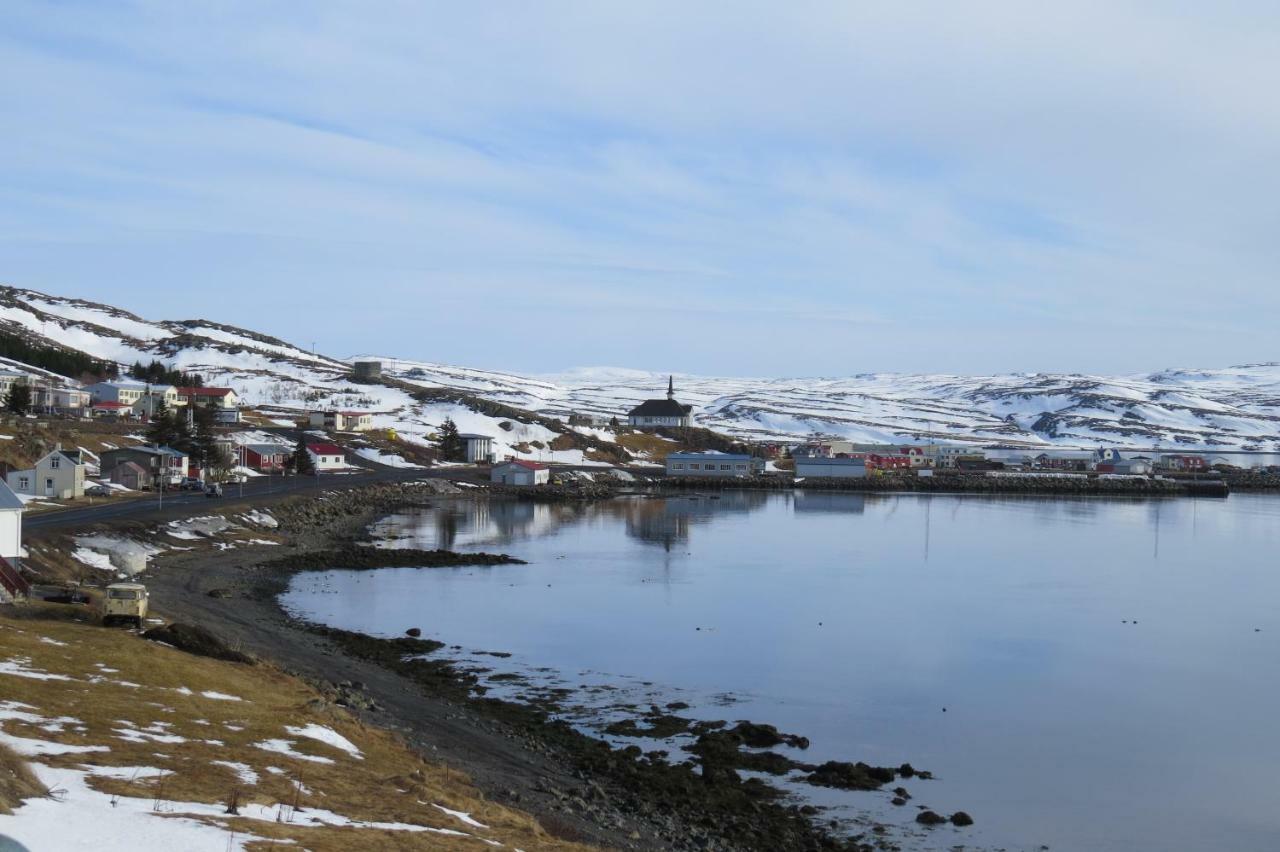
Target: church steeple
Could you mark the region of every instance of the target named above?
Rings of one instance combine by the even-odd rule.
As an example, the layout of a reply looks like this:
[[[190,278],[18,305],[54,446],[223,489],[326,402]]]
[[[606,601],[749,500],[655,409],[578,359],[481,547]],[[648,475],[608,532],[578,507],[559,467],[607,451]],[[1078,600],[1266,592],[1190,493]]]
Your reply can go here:
[[[669,382],[667,394],[667,400],[674,400],[674,393],[673,376],[669,376]]]

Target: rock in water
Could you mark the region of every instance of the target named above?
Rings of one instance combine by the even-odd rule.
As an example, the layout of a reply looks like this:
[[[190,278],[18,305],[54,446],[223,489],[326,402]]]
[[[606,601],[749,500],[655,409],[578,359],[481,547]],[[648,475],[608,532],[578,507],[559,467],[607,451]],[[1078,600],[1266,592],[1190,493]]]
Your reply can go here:
[[[950,818],[951,823],[956,826],[967,826],[972,825],[974,821],[970,815],[963,811],[956,811]]]
[[[946,818],[930,810],[924,810],[917,814],[916,821],[918,823],[931,826],[941,824],[947,822]]]

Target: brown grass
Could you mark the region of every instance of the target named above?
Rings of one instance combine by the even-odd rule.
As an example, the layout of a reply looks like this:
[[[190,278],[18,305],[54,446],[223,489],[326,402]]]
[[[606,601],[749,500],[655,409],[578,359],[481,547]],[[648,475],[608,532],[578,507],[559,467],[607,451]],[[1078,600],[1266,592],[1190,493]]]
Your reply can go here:
[[[0,745],[0,813],[10,813],[22,800],[41,795],[45,792],[42,786],[28,767],[25,761],[6,747]]]
[[[641,432],[620,432],[617,436],[617,443],[633,453],[638,454],[647,454],[652,461],[659,462],[664,462],[669,453],[686,449],[680,444],[651,433]]]
[[[5,697],[31,705],[44,717],[69,716],[81,722],[54,733],[14,719],[2,724],[8,734],[80,745],[109,745],[110,751],[41,757],[48,766],[69,768],[96,765],[163,768],[173,774],[141,773],[130,779],[95,778],[89,783],[104,793],[177,802],[238,803],[241,815],[222,818],[232,830],[275,840],[289,840],[316,852],[348,850],[490,849],[481,837],[528,850],[580,850],[588,848],[551,837],[531,816],[487,801],[460,771],[424,761],[391,733],[366,726],[303,682],[268,665],[249,667],[191,656],[124,632],[61,619],[67,607],[32,603],[24,619],[0,614],[0,659],[29,658],[31,668],[68,676],[73,680],[36,680],[0,675]],[[413,824],[468,832],[473,838],[358,827],[303,827],[291,824],[287,817],[295,805],[301,809],[325,809],[359,821]],[[356,744],[364,758],[359,760],[332,746],[286,732],[285,727],[311,724],[326,725]],[[5,754],[0,754],[0,804],[34,794],[29,773],[7,783]],[[334,761],[320,764],[254,746],[269,739],[290,739],[296,752]],[[182,738],[182,742],[125,741],[121,732],[146,730]],[[233,769],[212,763],[216,760],[247,764],[259,777],[255,784],[244,784]],[[471,827],[433,807],[432,803],[469,813],[489,828]],[[247,818],[264,808],[280,816],[280,823]],[[241,701],[211,699],[206,692],[237,696]]]

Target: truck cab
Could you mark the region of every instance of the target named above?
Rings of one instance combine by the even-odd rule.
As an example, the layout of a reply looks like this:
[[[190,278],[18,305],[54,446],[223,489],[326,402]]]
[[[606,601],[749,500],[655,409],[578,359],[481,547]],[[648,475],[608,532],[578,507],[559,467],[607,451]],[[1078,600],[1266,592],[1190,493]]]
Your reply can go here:
[[[109,626],[119,623],[131,624],[140,629],[148,612],[148,593],[145,585],[134,583],[117,583],[107,586],[103,600],[103,625]]]

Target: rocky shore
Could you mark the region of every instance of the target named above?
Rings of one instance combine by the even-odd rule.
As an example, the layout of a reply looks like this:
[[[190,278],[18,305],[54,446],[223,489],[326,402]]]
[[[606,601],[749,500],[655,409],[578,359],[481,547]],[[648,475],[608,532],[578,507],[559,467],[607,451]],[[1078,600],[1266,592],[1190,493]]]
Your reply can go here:
[[[660,490],[720,490],[731,489],[776,490],[808,489],[876,493],[903,492],[919,493],[1006,494],[1085,496],[1129,496],[1174,497],[1199,492],[1209,496],[1226,496],[1227,490],[1222,482],[1133,478],[1008,476],[1004,477],[988,477],[980,473],[947,473],[926,477],[893,474],[852,479],[810,477],[797,481],[788,477],[766,476],[747,478],[669,477],[658,480],[653,484]]]
[[[396,508],[458,498],[441,482],[373,487],[283,502],[273,509],[287,553],[280,547],[168,554],[147,579],[156,609],[177,621],[199,625],[227,642],[313,680],[326,693],[373,724],[399,731],[427,757],[463,769],[492,798],[532,812],[556,835],[610,848],[656,850],[884,850],[901,848],[888,827],[871,820],[853,833],[838,833],[817,808],[791,800],[757,775],[791,775],[819,786],[872,791],[906,779],[927,784],[927,775],[909,768],[837,762],[814,765],[758,749],[781,743],[800,748],[804,738],[747,722],[699,723],[656,708],[638,711],[634,732],[620,732],[638,743],[617,748],[557,718],[559,695],[543,694],[521,703],[484,696],[476,675],[442,656],[442,644],[412,636],[377,638],[295,621],[275,601],[295,571],[340,566],[495,564],[514,560],[502,555],[377,549],[359,544],[370,521]],[[667,736],[685,732],[694,738],[689,759],[676,763],[640,745],[663,725]]]

